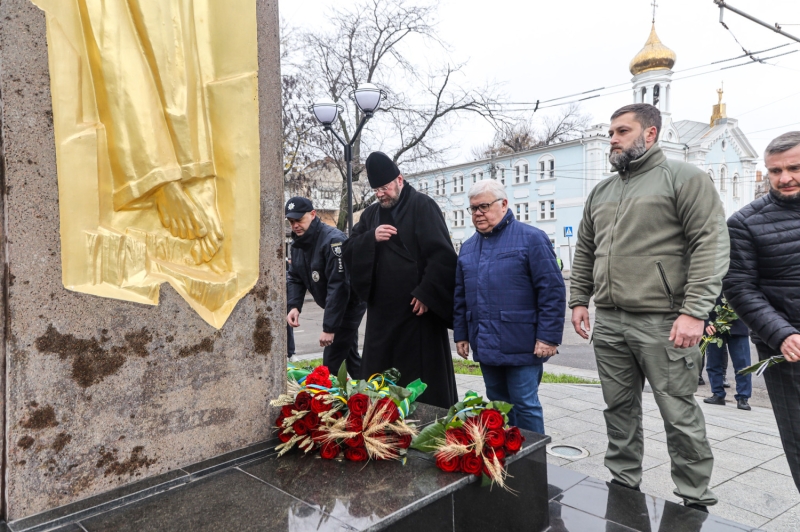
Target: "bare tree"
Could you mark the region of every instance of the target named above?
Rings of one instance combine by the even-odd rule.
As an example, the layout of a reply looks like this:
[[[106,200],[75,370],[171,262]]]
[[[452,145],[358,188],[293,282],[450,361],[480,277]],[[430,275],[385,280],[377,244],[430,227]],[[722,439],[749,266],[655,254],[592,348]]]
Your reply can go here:
[[[563,107],[558,114],[544,117],[537,126],[532,116],[527,117],[512,123],[497,121],[498,128],[491,143],[473,148],[472,155],[478,159],[488,158],[494,155],[502,155],[524,151],[573,139],[579,137],[591,121],[591,116],[582,112],[578,104],[572,104],[567,107]]]
[[[300,38],[302,45],[302,71],[313,83],[315,95],[326,96],[345,105],[345,111],[340,114],[337,128],[349,143],[362,115],[349,100],[350,95],[361,83],[374,83],[388,92],[380,112],[371,120],[361,138],[355,141],[353,149],[354,180],[358,181],[363,169],[361,152],[382,148],[408,173],[442,161],[448,146],[444,137],[457,115],[467,112],[493,120],[492,108],[497,108],[498,97],[493,86],[487,85],[477,89],[463,88],[456,81],[464,64],[450,64],[447,58],[447,47],[439,38],[435,30],[436,3],[418,4],[405,0],[363,0],[351,7],[331,9],[327,18],[333,29],[327,33],[305,31]],[[340,145],[327,135],[323,140],[311,140],[320,155],[335,161],[344,181],[346,170]],[[412,59],[410,49],[415,45],[427,49],[426,59],[433,61],[439,53],[439,66],[427,69]],[[346,217],[345,204],[340,211],[339,226],[343,228]],[[375,199],[371,195],[361,198],[361,208]]]

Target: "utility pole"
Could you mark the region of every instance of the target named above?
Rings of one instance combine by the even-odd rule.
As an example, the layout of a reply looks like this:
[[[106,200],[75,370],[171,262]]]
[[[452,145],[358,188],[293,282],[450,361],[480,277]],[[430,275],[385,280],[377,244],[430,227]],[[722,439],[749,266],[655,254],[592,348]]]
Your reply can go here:
[[[714,3],[720,7],[720,17],[719,21],[724,25],[723,18],[724,9],[727,9],[739,15],[765,27],[775,32],[800,43],[800,38],[783,31],[778,23],[771,25],[730,5],[724,0],[714,0]]]

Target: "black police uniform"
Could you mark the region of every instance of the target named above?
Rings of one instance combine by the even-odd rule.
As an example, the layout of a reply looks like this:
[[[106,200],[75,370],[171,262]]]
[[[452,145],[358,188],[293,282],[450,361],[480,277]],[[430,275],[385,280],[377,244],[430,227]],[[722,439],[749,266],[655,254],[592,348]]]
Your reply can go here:
[[[334,333],[333,343],[323,349],[323,362],[333,374],[337,373],[341,364],[346,361],[348,372],[352,378],[361,378],[361,359],[358,352],[358,329],[366,309],[366,303],[361,301],[351,289],[349,279],[345,271],[342,259],[342,244],[347,238],[341,231],[325,224],[317,217],[301,237],[294,236],[291,248],[291,264],[287,275],[288,298],[288,309],[296,308],[301,312],[306,291],[310,292],[317,304],[324,309],[323,332]]]

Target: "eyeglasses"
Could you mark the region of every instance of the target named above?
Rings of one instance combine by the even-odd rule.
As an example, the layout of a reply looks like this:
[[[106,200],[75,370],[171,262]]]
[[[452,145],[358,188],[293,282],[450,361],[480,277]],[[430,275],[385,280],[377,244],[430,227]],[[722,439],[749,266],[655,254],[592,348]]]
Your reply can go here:
[[[375,193],[385,193],[389,190],[391,183],[388,184],[377,188],[373,188],[372,191]]]
[[[482,214],[488,212],[492,204],[503,200],[501,199],[497,199],[489,203],[485,203],[474,206],[470,206],[468,209],[472,215],[475,215],[479,210]]]

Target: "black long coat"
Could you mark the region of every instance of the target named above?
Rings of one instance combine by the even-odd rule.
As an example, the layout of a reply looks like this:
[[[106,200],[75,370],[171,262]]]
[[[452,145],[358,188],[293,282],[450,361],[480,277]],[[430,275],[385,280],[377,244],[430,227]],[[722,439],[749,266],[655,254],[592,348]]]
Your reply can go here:
[[[405,183],[398,204],[391,209],[383,209],[377,202],[367,208],[344,246],[344,257],[353,288],[360,298],[368,302],[366,335],[362,358],[362,373],[365,378],[393,367],[402,373],[401,386],[419,378],[429,386],[419,401],[447,408],[458,400],[447,328],[452,327],[455,274],[457,259],[441,210],[435,201]],[[376,243],[373,231],[382,224],[392,224],[398,231],[388,242]],[[430,310],[421,316],[413,314],[411,302],[414,297],[426,305]]]

